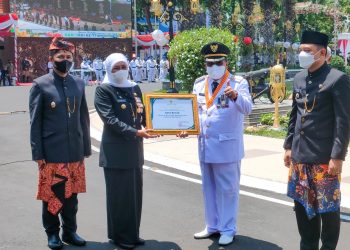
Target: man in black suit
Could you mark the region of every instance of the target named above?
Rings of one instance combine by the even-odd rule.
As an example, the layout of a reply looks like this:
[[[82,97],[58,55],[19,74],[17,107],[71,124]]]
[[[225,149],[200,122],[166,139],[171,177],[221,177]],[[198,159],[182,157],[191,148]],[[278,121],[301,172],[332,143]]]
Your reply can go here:
[[[340,228],[340,180],[343,162],[345,158],[349,141],[350,129],[350,81],[348,76],[338,70],[330,68],[326,63],[328,36],[318,32],[306,31],[302,34],[299,58],[300,66],[306,68],[295,76],[293,88],[293,102],[287,136],[284,143],[285,153],[284,162],[286,166],[290,168],[288,187],[288,196],[294,199],[296,216],[299,232],[301,237],[300,246],[302,250],[319,249],[319,241],[321,237],[322,249],[335,249],[338,241]]]
[[[43,200],[42,218],[44,227],[48,237],[48,246],[52,249],[59,249],[63,247],[59,234],[61,223],[57,214],[61,214],[63,232],[62,237],[63,241],[79,246],[84,246],[86,242],[76,232],[77,228],[76,217],[78,207],[77,194],[86,191],[84,158],[91,154],[91,146],[89,130],[89,114],[85,94],[84,83],[80,78],[76,78],[68,74],[70,68],[72,64],[75,48],[73,44],[60,39],[54,39],[50,46],[50,60],[53,64],[53,72],[35,79],[31,90],[29,103],[31,124],[30,135],[32,154],[33,160],[37,162],[39,167],[39,181],[37,199]]]

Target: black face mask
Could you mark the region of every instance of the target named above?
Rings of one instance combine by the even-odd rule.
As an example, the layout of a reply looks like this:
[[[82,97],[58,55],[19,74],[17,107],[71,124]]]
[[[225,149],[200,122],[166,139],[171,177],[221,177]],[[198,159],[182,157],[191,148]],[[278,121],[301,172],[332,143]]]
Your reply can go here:
[[[73,62],[66,60],[65,60],[58,62],[59,61],[54,61],[54,65],[57,70],[62,73],[67,73],[70,69],[73,63]]]

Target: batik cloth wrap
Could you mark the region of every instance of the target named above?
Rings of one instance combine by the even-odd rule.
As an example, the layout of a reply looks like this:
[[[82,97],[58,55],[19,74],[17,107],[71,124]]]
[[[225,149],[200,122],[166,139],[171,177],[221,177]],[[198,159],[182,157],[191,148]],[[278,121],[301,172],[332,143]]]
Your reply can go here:
[[[339,211],[340,206],[341,195],[340,188],[341,175],[332,175],[328,174],[328,164],[298,164],[292,163],[289,170],[288,187],[287,195],[304,206],[308,218],[312,219],[316,214]]]

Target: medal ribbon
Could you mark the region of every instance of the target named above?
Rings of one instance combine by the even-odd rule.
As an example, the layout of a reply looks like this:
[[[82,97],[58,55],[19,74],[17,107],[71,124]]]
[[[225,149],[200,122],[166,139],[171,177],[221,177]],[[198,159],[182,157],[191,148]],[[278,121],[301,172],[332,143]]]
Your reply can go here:
[[[216,97],[220,91],[222,87],[227,80],[230,74],[228,70],[226,70],[226,71],[220,82],[218,86],[212,95],[210,99],[209,96],[209,86],[208,77],[206,77],[205,84],[205,92],[206,104],[208,110],[212,105]]]

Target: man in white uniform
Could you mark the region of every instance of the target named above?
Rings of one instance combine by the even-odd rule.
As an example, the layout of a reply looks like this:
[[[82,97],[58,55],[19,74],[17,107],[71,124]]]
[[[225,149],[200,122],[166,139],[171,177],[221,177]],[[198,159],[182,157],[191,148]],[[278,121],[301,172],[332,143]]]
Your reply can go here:
[[[135,81],[136,77],[137,70],[136,63],[136,59],[137,58],[133,57],[129,64],[130,70],[131,70],[132,80],[136,82],[136,79]]]
[[[244,156],[243,137],[243,124],[244,116],[250,113],[252,109],[252,103],[247,81],[243,77],[233,75],[227,70],[228,64],[226,58],[230,51],[226,45],[218,42],[213,42],[204,46],[201,51],[205,58],[206,67],[208,75],[198,78],[195,82],[193,92],[197,97],[199,110],[200,128],[200,134],[198,138],[199,159],[201,168],[202,178],[202,187],[204,199],[205,215],[205,222],[206,226],[204,230],[193,235],[195,239],[202,239],[207,238],[215,234],[220,234],[219,245],[227,245],[233,243],[237,230],[237,218],[239,197],[240,181],[240,172],[241,160]],[[185,132],[179,136],[186,137]]]
[[[136,60],[135,59],[136,67],[136,73],[134,81],[137,83],[141,83],[142,82],[141,80],[142,76],[142,72],[143,62],[142,61],[138,56]]]
[[[80,66],[81,66],[81,77],[84,81],[86,86],[87,84],[88,86],[90,76],[92,69],[89,64],[89,61],[85,58],[84,57],[83,61]]]
[[[101,84],[104,78],[103,69],[103,62],[99,57],[95,57],[97,58],[93,61],[93,67],[96,77],[96,82],[99,86]]]
[[[48,71],[48,73],[52,73],[53,71],[53,64],[50,60],[47,65]]]
[[[160,68],[159,78],[161,82],[162,81],[165,80],[168,74],[169,65],[169,61],[167,60],[166,56],[163,56],[163,57],[159,64]]]
[[[147,80],[147,60],[142,59],[142,80]]]
[[[156,63],[152,56],[150,56],[146,63],[147,67],[148,78],[148,82],[154,82],[155,80],[155,71]]]

